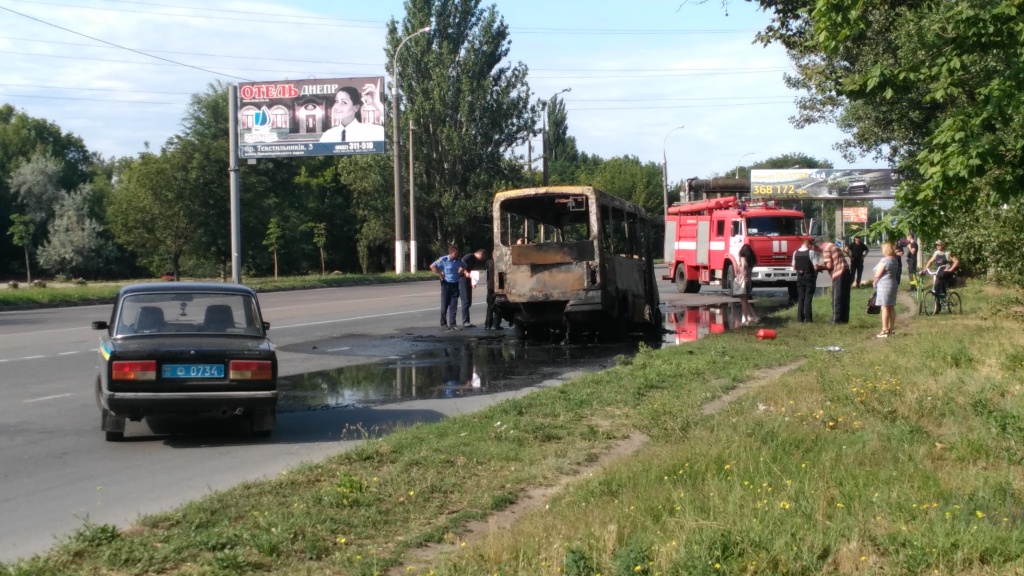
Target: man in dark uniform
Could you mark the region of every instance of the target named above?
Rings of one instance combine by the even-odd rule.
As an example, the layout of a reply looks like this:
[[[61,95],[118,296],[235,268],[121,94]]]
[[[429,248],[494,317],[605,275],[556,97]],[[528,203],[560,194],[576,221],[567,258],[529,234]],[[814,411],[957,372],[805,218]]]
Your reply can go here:
[[[469,274],[464,274],[460,279],[460,285],[459,290],[462,303],[462,326],[465,328],[471,328],[475,326],[470,322],[470,308],[472,304],[473,288],[472,280]],[[467,272],[478,271],[483,270],[487,257],[486,249],[481,248],[463,258]]]
[[[805,239],[798,250],[794,252],[792,264],[797,273],[797,291],[798,297],[797,304],[798,322],[812,322],[812,300],[816,285],[817,272],[816,267],[818,258],[811,239]]]

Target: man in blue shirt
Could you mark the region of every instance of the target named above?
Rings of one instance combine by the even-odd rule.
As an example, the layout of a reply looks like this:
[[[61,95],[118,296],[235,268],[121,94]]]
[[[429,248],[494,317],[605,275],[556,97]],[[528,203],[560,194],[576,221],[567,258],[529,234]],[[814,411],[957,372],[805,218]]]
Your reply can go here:
[[[441,278],[441,315],[440,322],[442,328],[450,330],[461,330],[456,321],[456,313],[459,295],[459,281],[460,277],[466,276],[466,265],[459,257],[459,252],[456,246],[450,245],[448,249],[448,255],[440,257],[429,268]]]

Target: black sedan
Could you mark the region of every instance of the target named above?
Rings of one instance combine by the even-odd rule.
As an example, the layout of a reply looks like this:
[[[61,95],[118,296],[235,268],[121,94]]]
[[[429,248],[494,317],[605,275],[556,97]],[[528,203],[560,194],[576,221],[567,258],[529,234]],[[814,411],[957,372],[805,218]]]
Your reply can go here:
[[[241,416],[250,418],[255,435],[267,436],[272,433],[276,420],[278,366],[275,348],[267,337],[268,323],[263,321],[255,291],[247,287],[231,284],[166,282],[130,285],[120,289],[109,321],[93,321],[92,328],[106,331],[100,342],[100,363],[96,380],[96,395],[102,414],[102,428],[108,441],[123,440],[126,420],[138,421],[147,416],[166,414]]]

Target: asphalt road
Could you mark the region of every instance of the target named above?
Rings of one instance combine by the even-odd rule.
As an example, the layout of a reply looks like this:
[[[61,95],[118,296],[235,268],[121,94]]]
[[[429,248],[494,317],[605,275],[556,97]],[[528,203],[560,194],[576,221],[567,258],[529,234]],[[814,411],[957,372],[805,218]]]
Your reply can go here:
[[[127,433],[138,439],[116,444],[104,442],[93,390],[97,360],[98,333],[90,330],[90,321],[108,319],[109,305],[0,313],[0,511],[0,560],[9,560],[46,550],[58,536],[78,528],[84,522],[124,524],[145,513],[163,510],[240,481],[274,475],[301,462],[315,460],[351,447],[352,441],[338,441],[345,424],[360,423],[367,429],[395,422],[431,421],[498,398],[494,397],[411,403],[374,409],[282,414],[270,442],[254,441],[243,434],[208,438],[152,435],[145,423],[129,423]],[[261,294],[264,317],[272,324],[271,337],[279,347],[299,350],[280,354],[282,376],[380,360],[381,355],[402,355],[406,334],[437,334],[439,291],[435,282],[400,284]],[[343,345],[334,353],[303,354],[303,346],[323,348],[339,338],[355,341],[382,338],[391,345],[368,350]],[[482,323],[483,302],[473,305],[474,321]]]
[[[273,476],[302,462],[314,461],[350,448],[360,440],[341,437],[346,424],[384,432],[394,425],[438,420],[453,414],[469,412],[530,390],[443,400],[419,400],[372,408],[281,414],[272,439],[258,442],[243,434],[217,434],[210,436],[155,436],[145,423],[128,423],[126,443],[104,442],[93,390],[97,358],[98,333],[89,328],[92,321],[108,319],[109,305],[0,313],[0,517],[0,562],[45,551],[59,538],[82,526],[82,522],[128,524],[140,515],[169,509],[213,491],[230,487],[242,481]],[[457,333],[442,333],[438,328],[439,290],[434,281],[261,294],[261,305],[279,354],[282,376],[372,362],[409,353],[413,341],[434,338],[470,338],[487,334],[478,328]],[[663,301],[675,306],[702,306],[726,300],[719,289],[705,286],[698,295],[678,294],[671,282],[659,281]],[[484,305],[479,295],[472,309],[474,323],[482,324]],[[569,373],[541,385],[552,384],[573,376]],[[818,286],[829,285],[823,273]]]

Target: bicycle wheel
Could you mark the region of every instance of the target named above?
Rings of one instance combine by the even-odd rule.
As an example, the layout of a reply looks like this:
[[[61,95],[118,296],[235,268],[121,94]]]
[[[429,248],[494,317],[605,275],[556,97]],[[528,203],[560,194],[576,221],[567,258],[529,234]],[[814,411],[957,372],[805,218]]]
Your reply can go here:
[[[929,291],[925,293],[922,301],[922,305],[925,313],[928,317],[934,315],[938,310],[938,303],[935,294]]]
[[[950,314],[958,314],[962,313],[961,299],[959,294],[956,292],[950,292],[946,298],[946,306]]]

